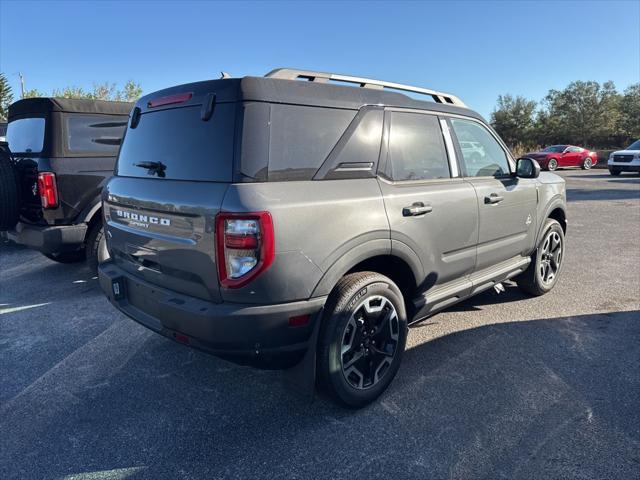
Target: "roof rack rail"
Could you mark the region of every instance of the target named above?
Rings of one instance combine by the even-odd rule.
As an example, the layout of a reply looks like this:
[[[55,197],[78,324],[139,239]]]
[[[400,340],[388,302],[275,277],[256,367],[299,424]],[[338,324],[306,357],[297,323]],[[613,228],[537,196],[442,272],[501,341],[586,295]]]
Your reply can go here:
[[[459,98],[451,94],[424,88],[361,77],[350,76],[332,73],[284,68],[279,68],[271,71],[265,75],[265,77],[291,80],[305,79],[309,81],[321,83],[326,83],[333,81],[357,84],[362,88],[383,89],[387,88],[391,89],[422,94],[431,96],[436,103],[440,103],[449,104],[462,107],[467,107]]]

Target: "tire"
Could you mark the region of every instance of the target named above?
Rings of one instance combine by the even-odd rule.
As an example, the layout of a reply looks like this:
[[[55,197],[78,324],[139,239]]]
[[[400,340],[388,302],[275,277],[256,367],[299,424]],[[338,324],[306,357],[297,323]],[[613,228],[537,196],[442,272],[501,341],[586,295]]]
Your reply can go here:
[[[581,167],[584,170],[589,170],[591,169],[593,165],[593,161],[591,157],[586,157],[583,161]]]
[[[558,162],[557,160],[552,158],[552,159],[549,160],[547,166],[547,170],[552,171],[553,171],[557,170],[558,166]]]
[[[618,176],[621,174],[621,170],[618,169],[614,167],[610,167],[609,170],[610,174],[613,176]]]
[[[93,273],[97,273],[97,269],[99,264],[104,262],[110,258],[106,245],[106,241],[104,235],[103,223],[101,221],[92,226],[87,237],[85,250],[86,254],[87,265]]]
[[[340,280],[328,299],[320,331],[317,361],[318,378],[321,389],[339,403],[354,408],[360,408],[372,402],[385,391],[397,373],[405,346],[407,334],[407,318],[402,294],[393,281],[383,275],[372,272],[360,272],[347,275]]]
[[[10,230],[16,225],[19,219],[21,194],[18,173],[14,165],[8,152],[4,147],[0,147],[0,231]]]
[[[553,289],[557,282],[562,268],[564,257],[564,233],[559,222],[553,219],[547,219],[540,242],[535,252],[531,258],[531,262],[527,270],[517,277],[515,280],[519,288],[525,292],[535,296],[544,295]],[[553,245],[555,241],[559,241],[559,249]]]
[[[84,249],[69,252],[49,253],[43,253],[44,256],[58,263],[67,264],[83,262],[86,258],[85,251]]]

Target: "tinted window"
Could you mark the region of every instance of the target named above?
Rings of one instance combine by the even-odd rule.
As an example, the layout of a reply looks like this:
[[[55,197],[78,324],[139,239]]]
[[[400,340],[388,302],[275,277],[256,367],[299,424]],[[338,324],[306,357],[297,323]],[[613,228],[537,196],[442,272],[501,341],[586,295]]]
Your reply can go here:
[[[570,147],[568,150],[569,152],[574,153],[582,152],[582,148],[578,147]]]
[[[70,152],[93,153],[97,153],[116,156],[127,124],[128,116],[84,115],[66,115],[67,141],[67,148]]]
[[[316,178],[330,179],[363,178],[375,176],[380,149],[382,134],[384,113],[382,109],[373,109],[365,108],[359,112],[335,147],[326,163],[318,173]]]
[[[451,121],[456,137],[461,145],[462,161],[468,176],[478,177],[487,176],[499,176],[509,174],[510,170],[506,153],[498,142],[488,130],[483,126],[476,122],[452,118]],[[473,148],[462,148],[463,142],[474,142],[477,146]]]
[[[25,118],[12,121],[8,124],[6,137],[10,150],[17,153],[37,153],[42,152],[45,132],[45,118]]]
[[[327,157],[357,113],[349,110],[286,105],[271,105],[271,122],[269,156],[269,180],[306,180],[311,179]]]
[[[441,131],[437,117],[431,115],[397,112],[391,112],[391,117],[389,147],[389,175],[394,181],[449,178],[450,174],[447,156]]]
[[[127,130],[118,159],[117,174],[122,176],[147,177],[182,180],[221,181],[231,181],[233,156],[235,104],[220,103],[216,105],[213,116],[207,121],[201,120],[201,107],[197,106],[168,109],[142,114],[138,126]],[[159,168],[149,170],[145,165],[158,164]],[[161,170],[164,176],[158,175]]]
[[[557,145],[555,146],[550,146],[543,149],[543,152],[547,152],[560,153],[564,151],[566,147],[563,145]]]

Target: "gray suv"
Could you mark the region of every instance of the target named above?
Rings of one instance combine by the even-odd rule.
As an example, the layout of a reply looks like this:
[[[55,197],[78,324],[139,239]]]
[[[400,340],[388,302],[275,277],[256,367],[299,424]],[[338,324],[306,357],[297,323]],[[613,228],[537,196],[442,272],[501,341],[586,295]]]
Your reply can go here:
[[[241,363],[267,368],[290,368],[310,388],[316,383],[334,399],[353,407],[361,407],[378,397],[389,385],[399,368],[409,325],[512,277],[524,291],[540,296],[555,287],[562,264],[565,228],[565,181],[551,173],[542,173],[533,159],[514,160],[502,141],[480,116],[451,94],[371,79],[281,68],[261,77],[227,78],[172,87],[140,98],[132,112],[113,176],[102,193],[109,261],[98,268],[101,286],[114,306],[138,322],[174,340]],[[460,145],[470,141],[485,153],[481,157]],[[406,95],[402,91],[425,97],[425,102]]]

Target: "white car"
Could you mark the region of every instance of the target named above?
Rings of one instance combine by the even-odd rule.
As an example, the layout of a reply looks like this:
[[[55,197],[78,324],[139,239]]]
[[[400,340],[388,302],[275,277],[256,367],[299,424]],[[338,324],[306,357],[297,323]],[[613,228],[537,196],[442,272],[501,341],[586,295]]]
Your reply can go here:
[[[640,140],[637,140],[628,147],[627,149],[611,153],[608,160],[608,167],[610,174],[616,176],[625,171],[640,172]]]

